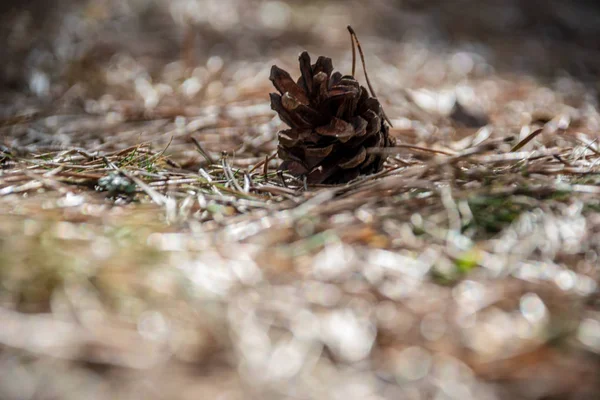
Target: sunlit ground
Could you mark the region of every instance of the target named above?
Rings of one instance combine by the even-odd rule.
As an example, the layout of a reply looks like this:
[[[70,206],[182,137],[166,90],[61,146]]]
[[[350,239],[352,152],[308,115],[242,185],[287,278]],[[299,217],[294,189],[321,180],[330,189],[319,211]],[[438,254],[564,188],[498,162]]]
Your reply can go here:
[[[535,35],[521,40],[462,32],[461,24],[435,17],[435,1],[429,13],[383,1],[368,7],[362,2],[194,1],[93,1],[44,10],[18,10],[5,13],[2,84],[0,115],[0,398],[5,399],[406,399],[592,399],[600,395],[600,197],[599,96],[585,66],[600,58],[596,50]],[[339,186],[304,187],[302,180],[277,172],[277,131],[285,127],[269,106],[269,69],[275,62],[296,77],[299,50],[332,56],[335,68],[350,74],[349,23],[359,32],[371,78],[394,128],[390,132],[398,141],[382,173]],[[509,28],[519,14],[518,2],[507,2],[504,14],[486,6],[477,11]],[[460,36],[446,42],[441,25]],[[574,18],[559,7],[562,22]]]

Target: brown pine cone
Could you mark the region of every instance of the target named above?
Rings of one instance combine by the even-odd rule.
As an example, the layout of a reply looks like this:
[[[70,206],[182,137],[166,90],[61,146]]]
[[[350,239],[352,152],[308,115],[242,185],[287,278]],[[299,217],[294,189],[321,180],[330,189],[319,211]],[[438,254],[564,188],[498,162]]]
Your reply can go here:
[[[312,66],[309,54],[304,51],[299,58],[301,76],[296,83],[287,72],[274,65],[271,70],[270,79],[280,94],[271,93],[271,107],[290,128],[279,132],[278,156],[284,161],[278,169],[287,171],[296,176],[306,176],[308,183],[323,183],[328,184],[345,183],[363,174],[375,173],[381,170],[386,157],[380,154],[368,154],[366,149],[394,146],[394,140],[389,135],[389,131],[381,105],[353,76],[343,76],[338,72],[333,73],[332,59],[320,56]]]

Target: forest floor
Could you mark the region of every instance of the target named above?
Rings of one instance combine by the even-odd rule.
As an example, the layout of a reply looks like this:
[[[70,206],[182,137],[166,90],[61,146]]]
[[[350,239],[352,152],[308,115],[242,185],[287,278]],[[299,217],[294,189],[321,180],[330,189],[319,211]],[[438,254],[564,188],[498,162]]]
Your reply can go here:
[[[398,10],[387,0],[367,7],[359,2],[229,2],[158,1],[145,3],[133,1],[68,2],[56,10],[19,10],[4,14],[0,108],[0,393],[1,399],[285,399],[588,399],[600,397],[600,121],[597,79],[589,79],[587,66],[600,59],[600,51],[534,36],[443,40],[411,34],[433,22],[414,11]],[[394,127],[390,133],[398,140],[382,172],[339,186],[309,186],[277,170],[277,132],[285,127],[269,106],[269,68],[275,63],[298,77],[297,57],[301,50],[332,57],[335,69],[349,74],[352,55],[345,25],[352,22],[361,39],[371,80]],[[415,30],[393,31],[394,21],[422,21]]]

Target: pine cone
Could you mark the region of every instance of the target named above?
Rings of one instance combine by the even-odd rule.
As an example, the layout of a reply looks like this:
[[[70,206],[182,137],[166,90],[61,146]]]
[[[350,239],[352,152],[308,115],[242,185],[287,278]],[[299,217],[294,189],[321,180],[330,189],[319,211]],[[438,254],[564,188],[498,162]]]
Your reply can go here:
[[[363,174],[375,173],[381,170],[386,157],[379,154],[368,154],[366,149],[394,146],[394,140],[390,136],[381,105],[353,76],[343,76],[338,72],[333,72],[332,59],[320,56],[315,63],[311,65],[310,55],[304,51],[299,58],[301,76],[296,83],[287,72],[274,65],[271,70],[270,79],[280,94],[271,93],[271,107],[290,128],[279,132],[278,156],[284,161],[278,169],[287,171],[296,176],[306,176],[308,183],[324,183],[328,184],[345,183]]]

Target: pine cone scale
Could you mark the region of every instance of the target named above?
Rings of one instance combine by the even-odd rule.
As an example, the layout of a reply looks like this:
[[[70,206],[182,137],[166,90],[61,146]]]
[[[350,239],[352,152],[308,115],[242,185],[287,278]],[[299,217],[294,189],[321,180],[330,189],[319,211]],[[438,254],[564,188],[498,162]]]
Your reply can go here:
[[[299,102],[302,104],[307,105],[309,104],[309,99],[305,92],[299,85],[294,82],[289,73],[275,66],[271,70],[270,79],[277,90],[282,94],[288,93],[292,96]]]
[[[341,142],[345,142],[354,136],[355,132],[353,126],[349,123],[338,118],[333,117],[329,125],[318,127],[317,126],[316,131],[319,135],[324,136],[334,137]]]
[[[313,75],[316,75],[322,72],[326,74],[328,78],[329,77],[333,71],[333,64],[331,59],[327,57],[319,56],[321,57],[318,57],[317,61],[312,67],[313,71]]]
[[[358,153],[353,157],[347,160],[343,160],[343,161],[339,163],[339,167],[343,169],[347,169],[354,168],[358,166],[362,163],[364,162],[367,157],[367,153],[365,148],[361,146]]]
[[[292,128],[311,128],[311,123],[305,120],[298,114],[285,108],[282,101],[282,96],[272,93],[271,96],[271,108],[278,113],[281,119]]]
[[[282,160],[290,162],[294,162],[300,165],[306,170],[305,172],[309,170],[308,166],[306,165],[304,160],[303,160],[299,157],[293,154],[284,147],[282,146],[278,146],[278,155]]]
[[[311,64],[311,60],[309,55],[307,52],[303,52],[300,56],[299,60],[301,75],[299,79],[299,85],[302,86],[306,93],[309,95],[311,94],[313,76]]]
[[[359,116],[358,116],[351,118],[351,123],[353,127],[356,136],[360,137],[367,133],[368,121],[363,118]]]
[[[331,153],[334,148],[334,144],[332,144],[325,147],[305,147],[304,151],[305,155],[308,159],[313,158],[317,158],[320,160],[319,161],[327,156]]]

